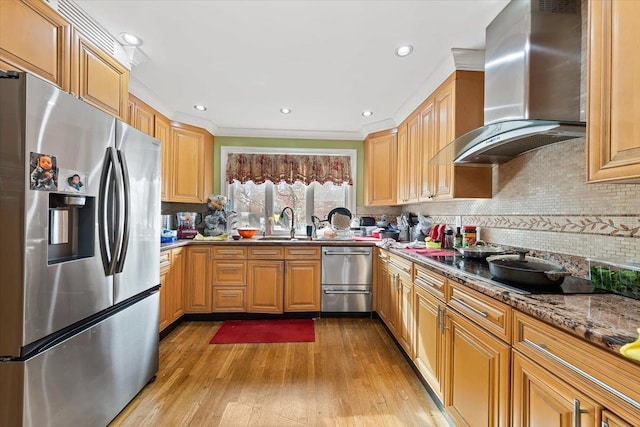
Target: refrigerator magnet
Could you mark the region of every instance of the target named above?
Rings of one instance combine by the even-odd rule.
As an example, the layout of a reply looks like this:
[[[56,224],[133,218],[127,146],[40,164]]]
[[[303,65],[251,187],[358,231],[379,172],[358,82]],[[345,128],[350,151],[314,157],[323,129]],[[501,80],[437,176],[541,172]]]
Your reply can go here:
[[[36,153],[30,152],[30,168],[31,172],[30,177],[30,190],[49,191],[55,191],[58,187],[58,173],[56,157],[48,154]]]
[[[59,175],[64,181],[64,188],[62,191],[66,192],[79,193],[84,194],[86,189],[86,174],[78,171],[67,169],[59,168]]]

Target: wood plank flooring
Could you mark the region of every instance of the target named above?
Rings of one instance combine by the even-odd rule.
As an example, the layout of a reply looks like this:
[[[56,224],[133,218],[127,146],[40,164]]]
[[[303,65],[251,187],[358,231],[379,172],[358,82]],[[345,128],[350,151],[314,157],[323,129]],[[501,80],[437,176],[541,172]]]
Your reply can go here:
[[[447,422],[379,321],[368,319],[331,318],[315,320],[316,341],[311,343],[237,344],[208,344],[223,322],[186,322],[180,325],[160,343],[160,369],[155,382],[146,386],[109,426],[278,426],[448,426]]]

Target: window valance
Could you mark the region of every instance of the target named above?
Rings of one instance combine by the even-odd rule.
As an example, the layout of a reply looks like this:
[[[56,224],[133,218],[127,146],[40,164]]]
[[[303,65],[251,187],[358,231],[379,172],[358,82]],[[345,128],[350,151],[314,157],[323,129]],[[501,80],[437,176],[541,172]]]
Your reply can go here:
[[[235,179],[244,184],[247,180],[259,184],[269,180],[276,184],[283,181],[290,184],[300,180],[307,185],[315,181],[320,183],[331,182],[336,185],[347,184],[352,185],[351,166],[351,156],[309,155],[229,153],[227,158],[226,179],[231,184]]]

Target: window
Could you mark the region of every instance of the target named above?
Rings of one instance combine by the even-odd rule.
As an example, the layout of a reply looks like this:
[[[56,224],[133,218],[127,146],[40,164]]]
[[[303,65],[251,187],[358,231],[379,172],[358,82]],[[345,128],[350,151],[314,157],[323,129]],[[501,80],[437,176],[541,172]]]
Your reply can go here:
[[[225,171],[221,176],[223,194],[229,198],[229,207],[239,214],[239,225],[256,227],[270,234],[286,234],[290,231],[289,218],[280,218],[281,210],[288,205],[294,212],[294,224],[297,231],[301,233],[305,225],[310,224],[312,215],[324,220],[333,208],[345,206],[353,212],[355,203],[355,184],[351,178],[355,174],[356,154],[355,150],[334,150],[330,153],[325,150],[307,150],[298,153],[308,161],[310,157],[329,156],[336,157],[336,154],[350,157],[350,170],[347,175],[352,182],[343,182],[339,185],[325,179],[324,184],[307,178],[313,173],[301,172],[297,167],[288,177],[282,178],[282,173],[274,179],[268,179],[276,175],[272,170],[257,174],[248,166],[227,165],[227,161],[252,163],[238,157],[239,153],[265,155],[260,158],[260,164],[272,162],[274,156],[268,154],[284,154],[272,149],[259,149],[228,147],[222,147],[221,170]],[[243,183],[237,179],[229,179],[234,173],[247,177],[258,176],[255,180],[249,179]],[[291,180],[296,175],[303,175],[309,182],[305,182],[301,179]]]

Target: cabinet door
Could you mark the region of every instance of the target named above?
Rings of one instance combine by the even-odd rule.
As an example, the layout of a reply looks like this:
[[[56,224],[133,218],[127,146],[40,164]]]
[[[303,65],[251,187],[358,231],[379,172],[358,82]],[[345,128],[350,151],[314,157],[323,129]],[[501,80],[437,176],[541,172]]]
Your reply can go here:
[[[184,313],[185,308],[184,293],[184,279],[185,269],[186,249],[179,248],[172,250],[172,260],[170,278],[170,284],[169,288],[171,292],[170,302],[171,300],[170,310],[168,314],[171,322],[173,322],[181,317]]]
[[[419,286],[414,285],[414,295],[413,306],[415,325],[414,346],[415,350],[414,361],[418,369],[442,403],[444,400],[444,338],[443,329],[440,324],[441,312],[444,304]]]
[[[603,0],[589,2],[589,18],[590,34],[589,38],[588,91],[588,127],[587,132],[588,182],[607,181],[640,182],[640,103],[640,86],[638,82],[638,70],[640,66],[640,59],[637,54],[637,47],[640,43],[640,2]]]
[[[136,99],[134,103],[133,116],[132,125],[137,129],[151,136],[154,136],[155,129],[154,122],[155,117],[154,112],[149,106],[142,102]]]
[[[596,427],[596,412],[601,409],[586,396],[567,383],[560,377],[552,375],[535,363],[514,351],[513,358],[513,425],[517,427],[535,427],[539,426],[552,427],[569,427],[577,425],[584,427]]]
[[[86,102],[114,116],[126,121],[128,108],[128,79],[129,73],[126,68],[102,50],[95,46],[78,31],[74,29],[73,34],[72,69],[71,74],[72,90]]]
[[[625,421],[619,417],[608,411],[604,410],[602,413],[602,420],[601,427],[632,427],[632,424]]]
[[[420,156],[422,139],[421,138],[421,118],[420,114],[415,114],[413,118],[409,119],[407,126],[408,141],[407,148],[407,184],[405,190],[406,203],[416,203],[419,199],[419,186],[420,188],[419,178]]]
[[[208,142],[209,138],[206,131],[199,131],[172,126],[172,180],[170,200],[174,202],[197,203],[205,203],[209,195],[212,182],[212,177],[211,173],[213,160],[213,155]]]
[[[464,318],[451,309],[446,316],[446,366],[445,407],[457,425],[480,426],[488,427],[509,425],[510,392],[510,346]]]
[[[376,247],[376,252],[378,255],[375,262],[376,269],[374,279],[374,289],[373,302],[376,312],[386,324],[388,320],[389,302],[389,285],[388,260],[387,253]]]
[[[168,312],[169,312],[168,306],[170,305],[169,296],[167,286],[169,281],[170,269],[169,267],[160,269],[160,273],[159,310],[159,331],[161,331],[167,327],[171,322]]]
[[[409,183],[408,181],[409,177],[408,172],[408,130],[407,123],[405,122],[398,126],[397,139],[397,204],[402,204],[407,202],[408,198],[408,187]]]
[[[413,331],[413,314],[412,293],[413,285],[410,280],[408,280],[401,276],[398,281],[397,299],[398,307],[398,322],[397,339],[410,357],[413,359],[413,351],[412,347],[413,343],[412,335]]]
[[[283,313],[283,303],[284,261],[254,261],[250,260],[247,262],[248,268],[247,293],[247,312],[272,313]]]
[[[286,261],[285,288],[285,311],[320,311],[321,262],[317,260],[304,261],[302,260]]]
[[[425,103],[420,113],[421,126],[420,127],[420,140],[418,158],[419,158],[418,173],[419,177],[418,179],[419,201],[426,201],[431,200],[435,192],[435,177],[434,172],[435,168],[428,163],[431,158],[437,153],[438,149],[435,137],[434,104],[432,98]]]
[[[0,1],[0,57],[1,67],[6,70],[16,70],[27,71],[53,83],[64,90],[69,91],[70,77],[70,34],[71,26],[68,22],[42,1],[29,0],[15,1]]]
[[[396,204],[397,177],[396,172],[397,139],[395,134],[386,134],[388,135],[375,136],[370,138],[365,141],[365,172],[366,204],[373,206],[384,206]]]
[[[436,146],[438,151],[443,148],[454,139],[455,126],[454,107],[454,96],[455,80],[449,84],[443,87],[435,94],[434,105],[435,131],[436,133],[435,138]],[[453,166],[450,164],[439,164],[433,166],[435,179],[434,196],[438,196],[439,198],[450,197],[452,192],[452,170]]]
[[[382,283],[387,285],[386,289],[383,289],[384,297],[387,301],[387,307],[385,323],[393,335],[397,337],[398,325],[398,304],[399,274],[390,267],[388,270],[386,283]]]
[[[185,312],[190,313],[207,313],[211,312],[212,291],[210,274],[211,266],[210,248],[190,247],[188,251],[187,268],[187,287]]]
[[[171,194],[171,187],[173,174],[172,171],[172,146],[170,122],[162,116],[156,115],[154,123],[154,137],[160,141],[161,141],[161,162],[162,166],[161,173],[161,201],[168,201]]]

